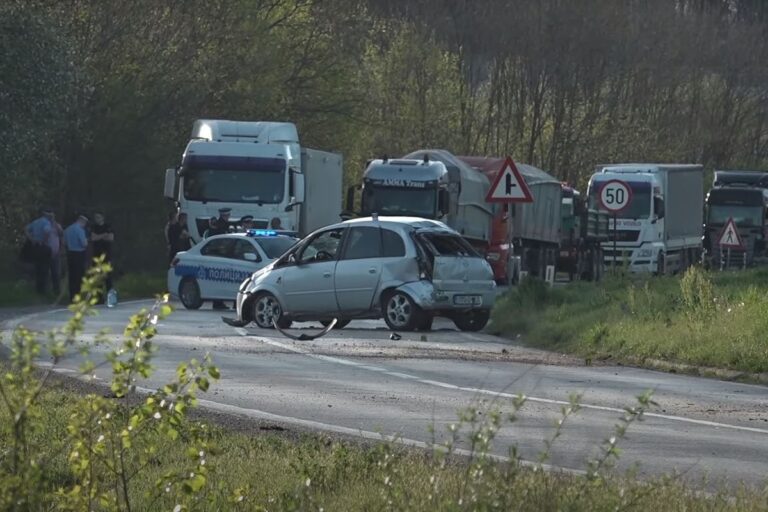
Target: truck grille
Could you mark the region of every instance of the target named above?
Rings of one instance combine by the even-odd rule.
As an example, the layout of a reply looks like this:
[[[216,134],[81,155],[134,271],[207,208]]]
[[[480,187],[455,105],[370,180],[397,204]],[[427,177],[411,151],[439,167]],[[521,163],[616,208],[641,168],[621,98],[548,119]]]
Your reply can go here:
[[[616,233],[616,238],[617,242],[635,242],[639,239],[640,231],[638,230],[627,230],[619,229]],[[608,231],[607,241],[612,242],[614,238],[614,234],[613,230]]]

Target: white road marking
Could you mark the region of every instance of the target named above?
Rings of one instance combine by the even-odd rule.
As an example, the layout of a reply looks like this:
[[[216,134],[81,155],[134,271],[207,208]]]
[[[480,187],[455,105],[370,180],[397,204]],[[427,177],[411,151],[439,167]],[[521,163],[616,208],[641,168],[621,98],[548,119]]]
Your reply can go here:
[[[490,396],[515,399],[520,395],[480,388],[459,386],[449,383],[420,378],[416,376],[388,370],[381,367],[376,367],[341,358],[316,354],[291,344],[272,339],[259,336],[257,339],[267,344],[298,354],[332,363],[344,365],[381,373],[398,378],[412,380],[430,386]],[[654,418],[709,427],[727,429],[768,435],[768,429],[734,425],[711,421],[650,412],[644,412],[644,417]],[[571,403],[566,401],[525,395],[527,401],[546,404],[567,406]],[[580,407],[586,409],[625,414],[625,410],[620,408],[591,404],[581,403]],[[236,332],[242,336],[251,336],[245,328],[235,328]]]

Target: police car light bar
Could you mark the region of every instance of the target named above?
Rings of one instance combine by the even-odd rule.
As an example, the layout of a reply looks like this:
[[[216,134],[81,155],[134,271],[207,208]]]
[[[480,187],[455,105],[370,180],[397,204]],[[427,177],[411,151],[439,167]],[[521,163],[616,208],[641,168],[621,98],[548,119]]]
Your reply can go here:
[[[251,229],[246,232],[250,236],[278,236],[278,232],[274,230],[255,229]]]

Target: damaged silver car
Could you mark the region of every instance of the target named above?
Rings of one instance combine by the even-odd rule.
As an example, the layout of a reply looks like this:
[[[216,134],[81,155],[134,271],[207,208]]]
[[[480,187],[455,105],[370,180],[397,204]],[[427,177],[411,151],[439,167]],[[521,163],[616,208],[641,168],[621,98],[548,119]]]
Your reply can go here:
[[[375,319],[383,317],[391,330],[431,330],[433,318],[438,315],[450,318],[460,330],[479,331],[487,324],[496,292],[491,266],[457,233],[441,222],[409,217],[375,217],[350,220],[323,228],[311,234],[274,262],[254,274],[241,284],[237,298],[237,322],[242,325],[251,322],[262,328],[271,328],[275,322],[281,329],[288,328],[292,321],[319,321],[327,326],[335,317],[337,329],[355,319]]]

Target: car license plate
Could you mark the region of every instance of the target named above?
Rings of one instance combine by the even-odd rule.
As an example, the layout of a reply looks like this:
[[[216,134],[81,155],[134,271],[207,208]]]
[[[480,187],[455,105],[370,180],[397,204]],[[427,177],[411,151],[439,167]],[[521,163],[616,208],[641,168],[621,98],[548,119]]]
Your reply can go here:
[[[453,300],[455,305],[470,305],[475,306],[482,305],[482,296],[478,295],[456,295]]]

